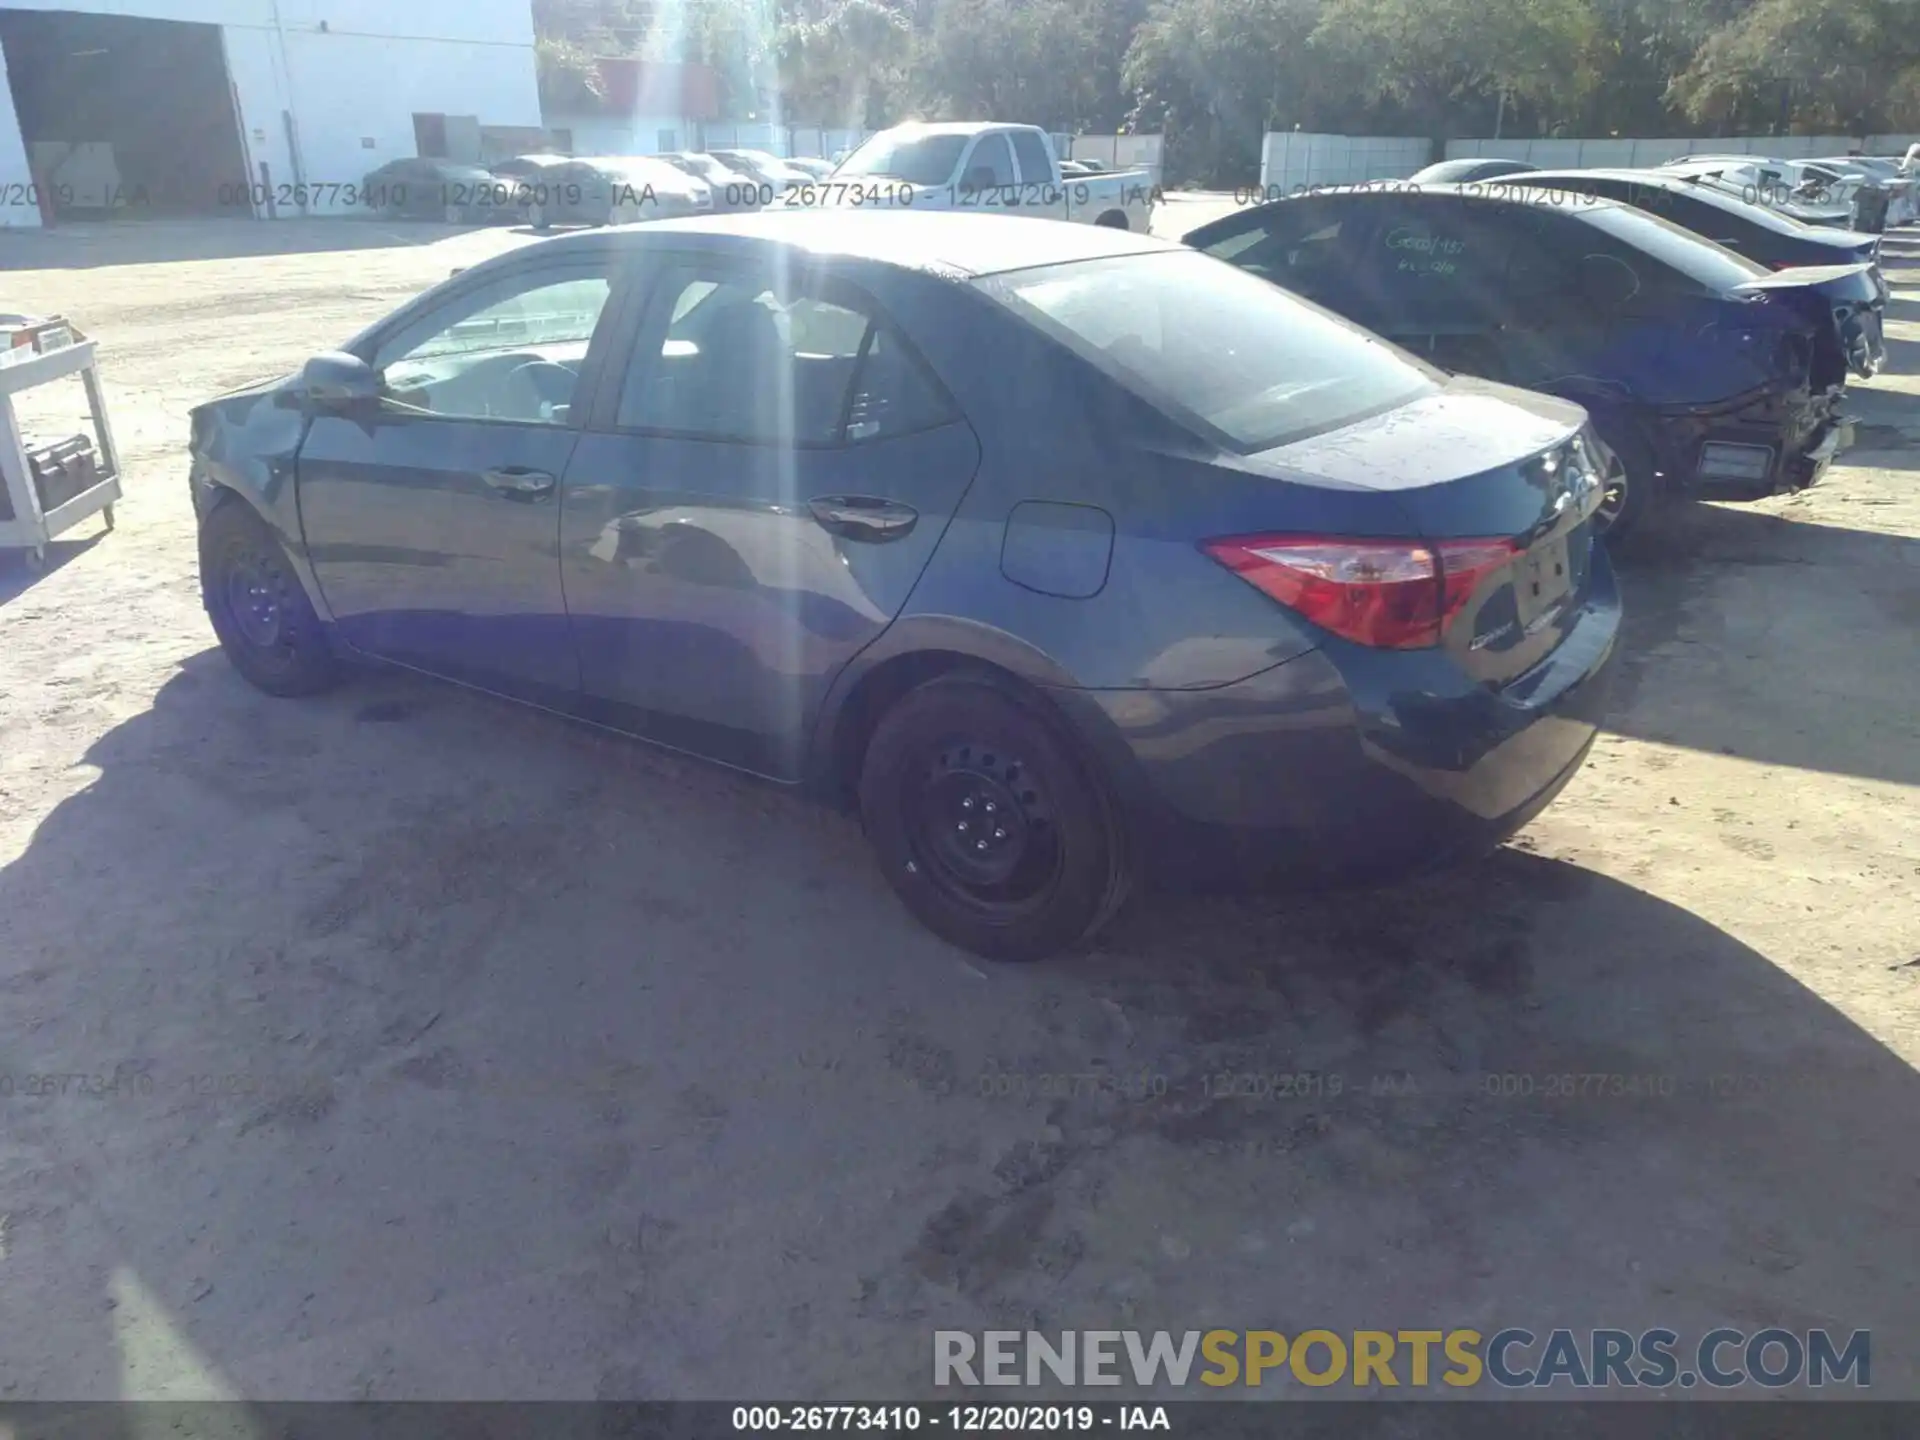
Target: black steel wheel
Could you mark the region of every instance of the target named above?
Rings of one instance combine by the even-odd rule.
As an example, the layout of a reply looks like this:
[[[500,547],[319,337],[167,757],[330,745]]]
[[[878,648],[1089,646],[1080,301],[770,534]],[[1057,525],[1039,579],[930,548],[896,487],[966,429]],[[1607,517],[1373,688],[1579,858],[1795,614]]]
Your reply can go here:
[[[940,677],[907,694],[883,716],[867,749],[860,782],[862,819],[891,884],[923,924],[956,945],[996,960],[1037,960],[1087,939],[1119,909],[1128,889],[1122,830],[1103,787],[1045,703],[997,676],[970,672]]]
[[[1603,496],[1593,518],[1594,533],[1613,542],[1622,541],[1644,521],[1649,511],[1654,508],[1664,488],[1653,449],[1635,425],[1620,420],[1595,425],[1602,444],[1596,457],[1602,464]]]
[[[280,544],[266,524],[241,500],[228,500],[217,506],[202,523],[200,541],[202,599],[218,639],[234,667],[256,687],[277,697],[315,694],[337,683],[341,670],[323,629]]]

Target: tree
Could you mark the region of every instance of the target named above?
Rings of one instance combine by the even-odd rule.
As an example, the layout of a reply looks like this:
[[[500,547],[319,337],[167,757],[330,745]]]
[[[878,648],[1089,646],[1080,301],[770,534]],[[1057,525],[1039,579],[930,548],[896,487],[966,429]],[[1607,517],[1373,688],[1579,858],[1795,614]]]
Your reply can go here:
[[[1164,164],[1170,174],[1211,184],[1245,184],[1257,179],[1262,133],[1274,128],[1337,128],[1367,123],[1369,108],[1355,100],[1358,79],[1343,57],[1315,55],[1310,40],[1321,19],[1320,0],[1158,0],[1136,32],[1124,63],[1124,82],[1137,95],[1136,128],[1161,131],[1166,137]]]
[[[1144,15],[1143,0],[939,0],[916,48],[915,83],[923,104],[937,112],[965,118],[994,118],[1038,124],[1054,130],[1116,131],[1134,102],[1122,76],[1122,63],[1135,27]]]
[[[1600,32],[1587,0],[1329,0],[1312,41],[1317,51],[1342,56],[1362,69],[1366,96],[1403,105],[1437,137],[1492,113],[1486,102],[1503,93],[1528,105],[1549,121],[1578,118],[1584,98],[1597,82]]]
[[[1920,64],[1920,37],[1903,7],[1885,0],[1760,0],[1711,34],[1673,84],[1673,94],[1696,120],[1725,122],[1773,103],[1799,125],[1863,134],[1912,115],[1896,116],[1897,96],[1908,94],[1912,73]]]
[[[881,0],[805,0],[802,6],[788,12],[775,43],[783,105],[787,118],[858,129],[888,123],[886,112],[903,85],[912,53],[913,33],[909,12]]]

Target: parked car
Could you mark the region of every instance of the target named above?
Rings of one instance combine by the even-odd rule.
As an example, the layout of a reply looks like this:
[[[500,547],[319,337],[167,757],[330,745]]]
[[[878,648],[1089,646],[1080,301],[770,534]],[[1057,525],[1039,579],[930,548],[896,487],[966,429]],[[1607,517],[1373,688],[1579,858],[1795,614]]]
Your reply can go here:
[[[580,158],[548,170],[524,192],[523,219],[535,230],[546,231],[558,225],[612,225],[709,213],[715,208],[711,187],[656,157],[615,157]]]
[[[726,149],[711,152],[716,158],[747,177],[760,187],[759,204],[766,205],[780,203],[788,191],[813,185],[815,177],[767,151],[746,149]]]
[[[1410,183],[1428,184],[1474,183],[1532,171],[1539,168],[1527,162],[1493,157],[1468,157],[1445,160],[1430,165],[1410,176]]]
[[[1885,157],[1850,156],[1822,158],[1802,162],[1808,173],[1837,172],[1842,178],[1859,177],[1863,182],[1863,189],[1879,188],[1887,194],[1885,229],[1903,226],[1920,217],[1920,181],[1905,172],[1899,159]]]
[[[1663,171],[1639,170],[1538,171],[1492,184],[1511,184],[1604,197],[1634,205],[1771,268],[1866,263],[1878,264],[1880,236],[1810,226]]]
[[[698,152],[669,152],[658,157],[705,184],[712,193],[714,213],[729,213],[757,208],[761,204],[759,184],[741,172],[730,168],[714,156]]]
[[[1843,179],[1837,175],[1809,176],[1799,162],[1757,157],[1686,159],[1661,167],[1663,171],[1745,203],[1763,206],[1802,224],[1844,230],[1859,228],[1865,233],[1875,233],[1884,228],[1884,202],[1879,207],[1857,203],[1864,179],[1856,175]],[[1856,220],[1869,211],[1876,217],[1871,223],[1856,227]]]
[[[1564,196],[1501,185],[1482,192],[1446,186],[1414,192],[1355,190],[1282,200],[1225,217],[1186,235],[1186,242],[1307,297],[1445,368],[1553,395],[1585,407],[1609,453],[1600,528],[1618,537],[1641,521],[1662,491],[1678,489],[1723,498],[1752,498],[1813,483],[1849,437],[1838,407],[1850,363],[1878,339],[1879,286],[1866,265],[1775,273],[1632,206],[1605,201],[1566,203]]]
[[[974,123],[907,124],[876,134],[845,159],[836,170],[835,180],[856,183],[856,193],[838,197],[838,203],[891,206],[930,209],[966,209],[1058,219],[1145,232],[1149,227],[1153,183],[1145,170],[1063,175],[1050,134],[1036,126]]]
[[[408,157],[383,164],[363,178],[361,190],[362,204],[388,218],[432,219],[450,224],[463,224],[493,217],[498,208],[495,201],[501,187],[494,173],[485,167],[434,157]]]
[[[1601,482],[1580,410],[1562,402],[1440,372],[1273,286],[1167,241],[1100,228],[902,212],[885,221],[815,210],[712,218],[561,237],[476,264],[290,376],[197,407],[190,446],[204,599],[220,642],[243,677],[275,696],[323,690],[351,657],[376,657],[541,704],[826,795],[858,809],[885,876],[915,915],[949,941],[997,959],[1036,959],[1091,935],[1139,877],[1186,873],[1247,881],[1390,873],[1495,844],[1546,805],[1582,764],[1603,711],[1621,617],[1614,575],[1590,531]]]

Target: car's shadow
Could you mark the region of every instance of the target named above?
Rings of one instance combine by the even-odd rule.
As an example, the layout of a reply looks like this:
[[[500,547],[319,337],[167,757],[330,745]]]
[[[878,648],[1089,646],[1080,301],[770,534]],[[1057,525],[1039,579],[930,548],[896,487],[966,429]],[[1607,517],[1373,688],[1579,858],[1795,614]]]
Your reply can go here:
[[[912,925],[874,872],[854,824],[724,773],[405,676],[369,676],[316,703],[278,703],[249,691],[211,651],[189,660],[144,710],[71,758],[94,777],[52,808],[0,874],[0,1083],[10,1087],[0,1181],[6,1250],[0,1378],[11,1399],[234,1392],[252,1397],[902,1397],[925,1393],[934,1328],[1099,1326],[1476,1324],[1878,1326],[1877,1388],[1910,1386],[1912,1218],[1920,1107],[1914,1072],[1873,1036],[1740,939],[1657,895],[1590,870],[1517,851],[1399,888],[1283,899],[1157,899],[1134,906],[1093,952],[1026,969],[977,966]],[[20,755],[42,784],[62,761]]]
[[[1606,724],[1618,734],[1805,769],[1920,785],[1920,677],[1910,663],[1912,626],[1920,616],[1920,586],[1914,585],[1914,539],[1865,524],[1901,500],[1897,494],[1855,486],[1847,507],[1863,524],[1835,524],[1825,496],[1840,480],[1830,477],[1800,498],[1751,505],[1682,503],[1670,506],[1615,551],[1626,606],[1625,655],[1619,693]],[[1847,406],[1858,422],[1846,465],[1910,473],[1920,469],[1920,396],[1884,389],[1858,389]]]

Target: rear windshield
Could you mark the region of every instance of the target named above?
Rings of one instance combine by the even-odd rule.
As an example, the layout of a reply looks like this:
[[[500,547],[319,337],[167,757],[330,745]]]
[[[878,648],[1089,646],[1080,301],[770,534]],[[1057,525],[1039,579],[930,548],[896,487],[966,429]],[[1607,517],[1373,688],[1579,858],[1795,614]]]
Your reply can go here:
[[[1275,447],[1383,412],[1435,391],[1444,377],[1380,339],[1246,272],[1195,251],[1176,251],[1068,263],[998,274],[975,282],[989,294],[1074,350],[1135,394],[1224,448],[1243,454]]]
[[[1604,205],[1573,212],[1586,223],[1648,255],[1716,293],[1724,293],[1753,278],[1769,273],[1765,267],[1731,250],[1657,216],[1626,205]]]
[[[942,134],[914,137],[890,137],[885,134],[872,138],[849,155],[836,169],[837,175],[895,179],[918,185],[934,186],[948,183],[969,140],[964,134]]]

